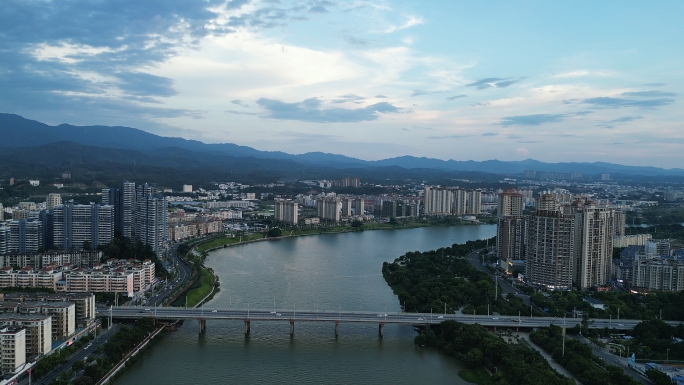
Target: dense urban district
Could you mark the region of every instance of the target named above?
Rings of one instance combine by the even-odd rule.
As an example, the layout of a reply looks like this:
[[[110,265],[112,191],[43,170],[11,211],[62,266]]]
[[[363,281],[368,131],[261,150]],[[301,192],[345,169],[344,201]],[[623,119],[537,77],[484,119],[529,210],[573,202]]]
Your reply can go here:
[[[430,251],[411,251],[378,267],[405,312],[485,315],[517,322],[518,326],[494,328],[445,320],[417,325],[416,345],[434,347],[463,361],[469,369],[460,373],[465,380],[480,384],[588,384],[684,383],[684,326],[670,323],[684,320],[684,184],[662,180],[612,179],[610,174],[585,175],[581,172],[526,171],[518,176],[422,180],[405,178],[365,181],[352,175],[338,179],[304,179],[282,176],[267,182],[248,184],[245,180],[205,181],[200,187],[188,184],[164,185],[130,179],[108,185],[65,170],[47,180],[19,176],[0,179],[0,344],[2,384],[33,381],[55,384],[99,384],[114,380],[124,364],[154,339],[175,328],[142,318],[133,323],[113,323],[106,310],[111,306],[124,305],[193,307],[207,301],[220,289],[216,276],[202,264],[209,250],[262,239],[315,234],[435,226],[497,224],[497,237]],[[529,328],[525,318],[552,317],[567,319],[567,327]],[[644,320],[631,330],[623,326],[621,319]],[[611,327],[593,328],[594,319],[609,319]]]

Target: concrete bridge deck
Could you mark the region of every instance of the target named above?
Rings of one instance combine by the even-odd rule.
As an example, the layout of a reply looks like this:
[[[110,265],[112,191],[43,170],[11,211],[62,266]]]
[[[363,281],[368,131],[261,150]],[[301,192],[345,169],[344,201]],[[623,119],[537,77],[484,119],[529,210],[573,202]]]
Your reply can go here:
[[[405,324],[414,325],[437,324],[447,320],[452,320],[468,324],[478,324],[489,327],[515,327],[534,328],[552,325],[571,327],[581,323],[581,319],[575,318],[497,316],[425,313],[393,313],[358,311],[332,311],[251,309],[187,308],[155,307],[148,308],[138,307],[113,307],[109,309],[101,309],[100,314],[119,319],[132,319],[145,318],[168,319],[229,320],[254,321],[295,322],[331,322],[335,323],[348,322],[387,324]],[[621,330],[633,329],[642,320],[624,319],[589,319],[589,328],[605,328]],[[668,322],[675,327],[680,322]]]

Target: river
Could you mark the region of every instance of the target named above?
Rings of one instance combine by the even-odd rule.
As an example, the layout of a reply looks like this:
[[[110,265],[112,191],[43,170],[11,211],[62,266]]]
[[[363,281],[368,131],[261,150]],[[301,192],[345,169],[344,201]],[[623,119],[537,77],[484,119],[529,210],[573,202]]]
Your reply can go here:
[[[468,384],[457,376],[463,368],[459,362],[434,350],[416,347],[412,342],[416,334],[409,325],[385,325],[383,338],[379,338],[376,324],[340,324],[338,338],[334,338],[334,324],[296,322],[294,338],[290,339],[288,322],[252,322],[250,337],[244,338],[242,322],[207,321],[207,334],[198,335],[196,322],[188,321],[178,331],[163,338],[149,350],[116,381],[116,385],[141,384],[359,384]],[[391,261],[408,251],[426,251],[472,240],[493,237],[497,231],[495,225],[481,225],[372,231],[299,237],[235,246],[211,252],[205,264],[214,269],[220,279],[221,291],[206,307],[232,307],[272,309],[275,305],[276,309],[363,310],[381,312],[396,312],[401,310],[397,299],[380,274],[383,261]]]

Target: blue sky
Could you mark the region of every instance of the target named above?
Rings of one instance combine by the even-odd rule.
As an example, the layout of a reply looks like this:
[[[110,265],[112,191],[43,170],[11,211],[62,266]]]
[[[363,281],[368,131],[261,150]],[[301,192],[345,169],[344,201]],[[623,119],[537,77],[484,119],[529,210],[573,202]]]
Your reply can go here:
[[[684,109],[682,105],[684,54],[682,47],[684,2],[575,1],[571,2],[525,1],[424,1],[147,0],[91,1],[2,0],[0,8],[0,110],[49,123],[94,124],[131,126],[165,136],[177,136],[212,143],[225,142],[293,153],[316,151],[342,154],[370,160],[406,155],[462,160],[482,160],[603,161],[623,164],[681,168],[684,163]]]

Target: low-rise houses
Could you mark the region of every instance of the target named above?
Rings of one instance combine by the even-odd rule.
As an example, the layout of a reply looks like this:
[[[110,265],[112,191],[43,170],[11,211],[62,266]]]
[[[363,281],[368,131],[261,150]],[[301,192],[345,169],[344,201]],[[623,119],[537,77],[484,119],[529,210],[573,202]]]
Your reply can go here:
[[[51,266],[38,270],[30,266],[16,270],[11,266],[0,268],[0,288],[7,287],[37,287],[48,288],[60,292],[112,292],[125,293],[130,297],[135,292],[147,290],[155,281],[155,265],[149,258],[142,262],[135,260],[122,260],[112,259],[103,264],[99,263],[90,268],[79,267],[71,270],[70,266]]]

